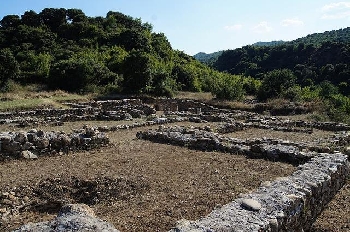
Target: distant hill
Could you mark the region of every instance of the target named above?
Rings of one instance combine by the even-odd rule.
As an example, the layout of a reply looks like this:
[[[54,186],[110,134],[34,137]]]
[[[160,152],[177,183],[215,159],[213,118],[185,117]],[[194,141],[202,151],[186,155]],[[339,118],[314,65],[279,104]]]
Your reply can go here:
[[[346,43],[350,41],[350,27],[338,30],[326,31],[322,33],[316,33],[310,34],[304,37],[300,38],[290,41],[285,41],[281,40],[268,42],[257,42],[251,45],[254,46],[276,46],[286,44],[295,44],[304,43],[305,45],[310,44],[317,46],[320,46],[322,43],[327,42],[344,42]]]
[[[320,45],[325,42],[332,42],[345,43],[349,43],[350,39],[350,26],[346,28],[337,30],[327,31],[326,31],[322,33],[314,33],[298,39],[294,40],[288,43],[300,44],[299,43],[318,45]]]
[[[265,42],[257,42],[251,45],[256,46],[276,46],[286,43],[285,41],[281,40],[277,41]]]
[[[220,51],[212,53],[208,54],[203,52],[200,52],[193,56],[195,59],[205,64],[207,64],[209,65],[214,63],[217,59],[223,52],[224,51]]]
[[[278,69],[290,69],[298,79],[299,83],[303,83],[308,84],[312,83],[316,84],[325,81],[329,81],[336,85],[349,86],[349,92],[350,90],[350,27],[348,28],[312,34],[292,41],[273,46],[262,46],[250,45],[240,48],[232,50],[227,50],[222,53],[212,65],[215,69],[233,74],[242,74],[257,78],[262,78],[265,73]],[[260,44],[274,44],[273,43],[257,43]]]

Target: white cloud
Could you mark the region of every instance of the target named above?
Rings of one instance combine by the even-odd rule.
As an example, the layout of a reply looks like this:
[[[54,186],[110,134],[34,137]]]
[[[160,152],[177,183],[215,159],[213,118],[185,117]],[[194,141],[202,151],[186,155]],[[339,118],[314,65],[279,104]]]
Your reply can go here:
[[[243,25],[241,24],[236,24],[234,25],[229,25],[224,27],[225,30],[230,31],[238,31],[242,29]]]
[[[322,7],[322,11],[325,12],[333,10],[338,9],[350,8],[350,2],[340,2],[336,3],[332,3],[325,5]]]
[[[291,26],[300,26],[304,25],[304,22],[297,18],[293,18],[289,19],[286,19],[281,22],[281,25],[286,27]]]
[[[331,3],[323,6],[321,10],[323,12],[322,19],[335,19],[350,18],[350,2],[338,2],[336,3]]]
[[[264,21],[260,22],[259,24],[252,28],[253,31],[257,33],[267,33],[272,31],[273,29],[272,27],[268,25],[268,22]]]

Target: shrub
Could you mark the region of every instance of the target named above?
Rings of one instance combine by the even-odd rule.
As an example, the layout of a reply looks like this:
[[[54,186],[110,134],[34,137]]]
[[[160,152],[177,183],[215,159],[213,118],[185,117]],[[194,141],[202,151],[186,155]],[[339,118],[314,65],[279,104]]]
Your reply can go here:
[[[243,98],[244,94],[243,84],[242,77],[240,76],[235,76],[227,74],[223,74],[218,81],[217,86],[213,91],[212,94],[216,96],[216,98],[220,99],[229,100],[240,100]]]

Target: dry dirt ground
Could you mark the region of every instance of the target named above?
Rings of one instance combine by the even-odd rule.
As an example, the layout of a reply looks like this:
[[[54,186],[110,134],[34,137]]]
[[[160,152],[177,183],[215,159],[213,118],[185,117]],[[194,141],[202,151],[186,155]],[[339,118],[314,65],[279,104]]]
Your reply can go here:
[[[22,210],[18,217],[0,225],[0,231],[9,231],[16,228],[25,223],[43,221],[54,217],[63,202],[81,202],[89,204],[93,209],[98,217],[108,221],[121,231],[166,231],[175,225],[176,221],[183,218],[194,220],[206,215],[214,209],[233,200],[241,193],[246,193],[255,189],[264,181],[273,180],[278,177],[290,175],[295,169],[292,165],[257,159],[247,159],[243,156],[213,152],[204,152],[163,144],[158,144],[136,139],[135,135],[137,131],[149,128],[137,129],[107,133],[112,141],[110,145],[97,150],[71,153],[67,155],[44,157],[32,161],[22,160],[14,160],[0,163],[0,189],[5,190],[17,187],[20,192],[26,193],[35,200],[36,204]],[[350,188],[348,183],[339,193],[320,217],[314,227],[314,231],[348,231],[350,222]],[[312,136],[301,134],[258,130],[252,129],[228,135],[240,138],[253,137],[271,137],[292,140],[300,140],[310,141],[329,134],[322,132],[316,132]],[[69,132],[74,128],[82,128],[83,124],[100,125],[114,125],[126,122],[75,122],[52,128],[42,127],[42,129]],[[16,129],[3,127],[0,131]],[[39,203],[47,203],[45,207]],[[182,123],[187,126],[191,123]]]

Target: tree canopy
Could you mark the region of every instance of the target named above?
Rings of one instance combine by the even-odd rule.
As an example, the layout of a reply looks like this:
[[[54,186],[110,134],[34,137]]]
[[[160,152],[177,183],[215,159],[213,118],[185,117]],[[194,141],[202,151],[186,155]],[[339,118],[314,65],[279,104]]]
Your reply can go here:
[[[181,51],[174,50],[164,34],[153,32],[152,25],[139,19],[128,16],[119,12],[109,11],[105,17],[88,17],[81,9],[46,8],[38,13],[32,10],[24,12],[21,16],[15,15],[6,15],[0,22],[0,78],[2,87],[10,80],[23,84],[36,83],[44,84],[53,89],[60,89],[73,92],[82,92],[99,90],[106,91],[112,91],[116,93],[170,95],[176,90],[205,91],[213,91],[213,83],[218,81],[224,76],[219,72],[202,64]]]

